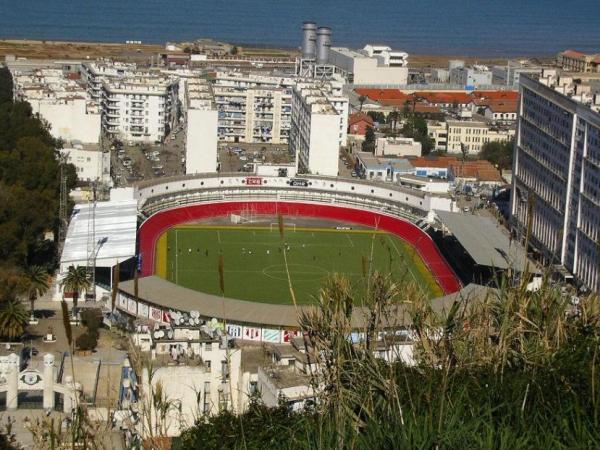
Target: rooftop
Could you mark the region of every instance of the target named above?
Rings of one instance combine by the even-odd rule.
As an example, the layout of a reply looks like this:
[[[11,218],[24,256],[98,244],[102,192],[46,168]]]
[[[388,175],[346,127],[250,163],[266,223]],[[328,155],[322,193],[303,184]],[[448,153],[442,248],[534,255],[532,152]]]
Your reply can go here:
[[[133,200],[128,200],[97,202],[95,210],[95,243],[101,242],[96,260],[99,267],[110,267],[118,261],[123,261],[134,256],[136,248],[137,216],[137,201]],[[89,227],[92,208],[91,204],[75,204],[69,225],[63,251],[61,257],[61,264],[87,265],[88,256],[88,247]]]
[[[504,270],[511,269],[521,272],[525,271],[526,263],[531,273],[536,266],[530,262],[522,246],[516,240],[510,240],[508,235],[502,232],[498,223],[489,218],[470,214],[455,213],[435,210],[436,214],[441,222],[454,236],[468,253],[476,264]]]

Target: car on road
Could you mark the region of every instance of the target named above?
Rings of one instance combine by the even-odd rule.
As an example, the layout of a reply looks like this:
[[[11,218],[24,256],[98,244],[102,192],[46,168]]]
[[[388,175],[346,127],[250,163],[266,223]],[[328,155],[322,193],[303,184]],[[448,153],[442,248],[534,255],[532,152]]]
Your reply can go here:
[[[358,175],[356,171],[352,171],[351,174],[352,177],[358,177]]]
[[[467,213],[470,212],[470,208],[468,207],[464,207],[463,210],[463,212]]]

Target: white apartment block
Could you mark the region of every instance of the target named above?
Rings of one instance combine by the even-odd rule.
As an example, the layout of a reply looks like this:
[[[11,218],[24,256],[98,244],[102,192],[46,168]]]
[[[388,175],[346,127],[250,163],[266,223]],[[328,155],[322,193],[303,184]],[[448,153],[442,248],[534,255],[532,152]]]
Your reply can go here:
[[[199,79],[186,79],[185,103],[187,107],[186,114],[186,174],[217,172],[217,155],[218,139],[217,135],[218,123],[218,115],[211,86],[207,81]]]
[[[136,71],[136,65],[106,60],[87,62],[82,63],[81,68],[82,79],[86,84],[87,92],[90,99],[100,103],[103,95],[102,88],[102,82],[110,80],[122,79],[126,77],[134,75]]]
[[[144,77],[134,77],[102,82],[102,125],[105,132],[110,137],[133,141],[158,142],[162,141],[178,121],[178,80],[174,78],[151,76]]]
[[[434,150],[446,150],[447,146],[447,140],[448,134],[447,125],[445,122],[441,122],[430,120],[427,123],[428,136],[434,141]]]
[[[290,134],[290,152],[295,154],[299,172],[332,176],[338,176],[338,158],[340,147],[346,142],[347,132],[348,98],[335,95],[332,90],[314,83],[299,83],[293,90],[292,109],[292,120]]]
[[[101,151],[97,145],[85,145],[78,143],[72,143],[59,150],[61,154],[67,156],[67,162],[74,165],[80,182],[89,182],[96,181],[107,184],[111,183],[110,168],[110,153]]]
[[[278,77],[255,74],[246,74],[231,72],[216,72],[213,89],[218,111],[218,130],[219,140],[227,142],[261,143],[284,144],[288,143],[291,115],[292,87],[296,81],[287,77]]]
[[[531,234],[530,243],[550,262],[559,263],[574,275],[577,281],[596,291],[600,290],[599,248],[600,230],[600,114],[587,105],[556,91],[556,79],[551,77],[538,80],[522,75],[520,82],[521,95],[515,153],[514,157],[511,205],[512,224],[520,239],[524,239],[531,221]]]
[[[469,155],[476,155],[480,153],[484,144],[488,142],[501,141],[510,141],[515,135],[515,130],[511,128],[505,128],[495,127],[485,122],[475,121],[469,121],[449,120],[446,122],[447,128],[447,147],[446,149],[448,153],[461,153],[461,143]]]
[[[397,85],[406,85],[408,81],[408,68],[400,62],[406,54],[399,52],[401,54],[393,55],[387,51],[384,52],[380,47],[366,46],[370,48],[371,56],[369,56],[369,50],[357,51],[342,47],[331,47],[329,55],[329,63],[337,67],[348,79],[351,84],[360,85],[384,85],[388,84]]]
[[[34,72],[22,73],[16,71],[12,73],[14,84],[14,99],[29,102],[33,112],[49,123],[51,136],[67,141],[75,140],[85,143],[97,143],[100,137],[101,125],[101,115],[98,103],[89,100],[86,91],[77,81],[67,79],[61,70],[53,69],[41,69]]]

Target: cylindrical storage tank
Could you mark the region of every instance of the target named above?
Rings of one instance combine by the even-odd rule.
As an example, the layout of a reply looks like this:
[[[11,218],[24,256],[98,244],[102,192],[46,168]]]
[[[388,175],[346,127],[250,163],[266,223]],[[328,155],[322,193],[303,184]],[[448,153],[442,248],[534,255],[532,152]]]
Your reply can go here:
[[[329,53],[331,45],[331,28],[327,27],[320,27],[317,29],[316,48],[316,59],[318,64],[327,64],[329,59]]]
[[[317,25],[313,22],[304,22],[302,28],[303,33],[302,50],[302,59],[314,59],[316,56],[316,54]]]
[[[462,60],[450,60],[449,63],[449,70],[455,69],[457,68],[461,68],[465,66],[465,62]]]

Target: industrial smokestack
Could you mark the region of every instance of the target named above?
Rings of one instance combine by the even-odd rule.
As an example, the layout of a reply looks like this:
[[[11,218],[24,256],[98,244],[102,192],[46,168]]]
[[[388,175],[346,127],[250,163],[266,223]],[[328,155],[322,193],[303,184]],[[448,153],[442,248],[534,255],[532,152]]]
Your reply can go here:
[[[316,54],[317,25],[313,22],[304,22],[302,28],[303,33],[302,50],[302,59],[314,59],[316,56]]]
[[[331,28],[327,27],[319,27],[317,30],[316,44],[317,50],[316,59],[318,64],[328,64],[329,55],[331,44]]]

